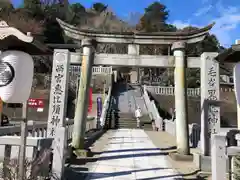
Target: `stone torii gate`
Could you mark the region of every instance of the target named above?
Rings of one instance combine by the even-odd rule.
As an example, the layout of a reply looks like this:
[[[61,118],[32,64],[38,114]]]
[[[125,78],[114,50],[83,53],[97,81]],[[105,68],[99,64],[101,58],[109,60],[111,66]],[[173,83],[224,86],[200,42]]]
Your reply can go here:
[[[207,155],[209,148],[208,133],[216,133],[220,128],[220,113],[219,108],[214,107],[214,118],[215,118],[214,122],[209,122],[210,126],[206,124],[209,118],[205,116],[209,108],[205,109],[207,100],[219,100],[219,68],[214,59],[217,53],[204,53],[199,57],[185,57],[185,45],[202,41],[214,24],[211,24],[201,29],[190,32],[159,32],[155,33],[125,32],[106,33],[86,30],[80,30],[73,26],[66,23],[59,19],[57,20],[67,36],[73,39],[81,42],[83,50],[83,55],[76,53],[76,56],[71,58],[71,63],[82,64],[82,70],[80,86],[83,90],[78,99],[80,99],[76,109],[74,124],[73,146],[78,149],[83,147],[83,127],[85,127],[85,123],[87,107],[84,103],[84,95],[88,93],[90,77],[90,71],[93,64],[98,65],[123,66],[144,67],[175,67],[175,88],[176,118],[176,133],[178,153],[184,155],[189,155],[188,127],[186,81],[186,68],[201,68],[201,84],[202,122],[202,144],[203,154]],[[113,43],[128,44],[128,54],[93,54],[97,43]],[[173,56],[150,55],[139,55],[139,50],[141,45],[170,45],[173,52]],[[205,127],[210,127],[209,130]]]

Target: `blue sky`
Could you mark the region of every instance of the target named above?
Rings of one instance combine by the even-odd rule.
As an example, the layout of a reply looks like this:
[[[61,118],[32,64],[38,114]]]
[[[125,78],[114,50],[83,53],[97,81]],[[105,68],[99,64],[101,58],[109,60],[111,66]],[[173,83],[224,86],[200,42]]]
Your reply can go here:
[[[165,4],[170,12],[170,15],[168,21],[173,24],[180,28],[190,25],[201,27],[205,26],[210,23],[217,22],[211,32],[212,33],[216,34],[220,42],[223,46],[227,47],[234,43],[236,39],[240,39],[240,5],[239,0],[186,0],[182,1],[174,0],[158,0],[162,3]],[[78,2],[82,4],[86,7],[90,7],[95,2],[101,2],[108,5],[118,16],[126,20],[134,21],[144,12],[144,8],[155,1],[152,0],[97,0],[70,0],[70,3]],[[21,4],[23,0],[12,0],[16,6]]]

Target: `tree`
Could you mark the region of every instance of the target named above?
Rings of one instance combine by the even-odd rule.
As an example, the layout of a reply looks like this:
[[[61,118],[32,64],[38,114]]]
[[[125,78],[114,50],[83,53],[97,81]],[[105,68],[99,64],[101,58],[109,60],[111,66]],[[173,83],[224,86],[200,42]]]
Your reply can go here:
[[[9,0],[4,0],[0,2],[0,19],[1,17],[2,16],[7,15],[14,10],[14,8],[12,4]]]
[[[2,0],[1,2],[0,0],[0,4],[1,12],[3,9],[8,10],[13,10],[14,8],[12,4],[9,0]]]
[[[71,4],[70,6],[71,18],[70,22],[71,24],[76,25],[81,24],[81,22],[83,18],[83,16],[87,15],[86,14],[86,10],[85,8],[82,4],[78,3],[74,3],[76,4]]]
[[[44,17],[44,13],[42,8],[42,4],[40,0],[24,0],[23,8],[22,9],[26,11],[27,13],[28,11],[29,16],[35,18],[37,20],[42,20]]]
[[[222,50],[222,47],[221,47],[219,42],[215,35],[211,34],[213,35],[208,34],[203,41],[196,43],[187,45],[186,54],[189,56],[199,56],[204,52],[218,52]],[[200,77],[200,73],[199,69],[188,69],[187,72],[187,81],[188,87],[193,88],[199,87]],[[197,27],[189,26],[182,29],[179,29],[179,31],[186,32],[190,32],[200,29]]]
[[[145,12],[143,16],[142,16],[138,25],[137,24],[137,29],[141,31],[152,32],[166,31],[170,26],[167,25],[166,20],[168,19],[169,13],[166,9],[166,6],[156,1],[146,8],[145,7]]]
[[[103,4],[103,3],[98,2],[93,4],[92,9],[96,10],[95,11],[100,13],[106,10],[108,6]]]
[[[215,35],[211,34],[213,35],[208,34],[203,41],[193,44],[189,44],[187,47],[187,55],[192,56],[199,56],[204,52],[218,52],[222,49],[218,40]],[[196,27],[189,26],[179,30],[180,31],[185,32],[189,32],[194,31],[199,29],[200,28]]]
[[[82,4],[78,3],[73,3],[75,4],[71,4],[70,7],[73,13],[74,12],[76,14],[78,14],[80,12],[86,12],[86,10],[84,6]]]

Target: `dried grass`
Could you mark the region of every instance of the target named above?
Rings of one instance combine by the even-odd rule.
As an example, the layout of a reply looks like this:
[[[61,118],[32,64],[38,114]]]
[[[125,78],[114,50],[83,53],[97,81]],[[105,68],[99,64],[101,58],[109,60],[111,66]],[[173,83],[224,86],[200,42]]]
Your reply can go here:
[[[51,150],[44,150],[39,157],[34,159],[33,161],[26,159],[25,162],[25,175],[23,179],[26,180],[47,180],[51,178],[49,177],[54,177],[50,172],[51,155],[52,156]],[[5,163],[1,162],[0,165],[0,180],[18,180],[18,172],[19,166],[18,159],[11,159],[7,161],[5,158]]]

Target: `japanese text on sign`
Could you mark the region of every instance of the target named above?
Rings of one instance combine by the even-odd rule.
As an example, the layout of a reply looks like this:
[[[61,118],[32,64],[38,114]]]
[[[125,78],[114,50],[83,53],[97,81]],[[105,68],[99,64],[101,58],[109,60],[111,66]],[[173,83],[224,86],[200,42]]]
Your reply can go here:
[[[211,66],[208,70],[208,99],[211,100],[217,100],[216,87],[216,82],[217,74],[216,70],[214,66]]]
[[[64,91],[62,89],[63,84],[62,81],[63,81],[64,65],[59,63],[59,64],[56,65],[56,71],[57,75],[54,76],[54,82],[56,82],[54,86],[51,88],[55,89],[53,91],[52,97],[53,95],[52,110],[51,124],[52,124],[51,136],[54,136],[55,134],[55,129],[56,125],[57,127],[60,121],[61,106],[62,100],[61,101],[62,97],[60,96],[62,96]]]
[[[68,52],[60,50],[56,50],[61,52],[56,52],[54,53],[53,64],[52,76],[51,83],[50,102],[48,120],[48,137],[55,137],[56,133],[56,129],[59,127],[64,126],[65,115],[64,112],[65,106],[66,106],[64,101],[67,95],[67,90],[66,92],[67,87],[68,69],[69,63]]]
[[[209,105],[208,113],[208,117],[209,133],[209,137],[212,134],[216,134],[217,132],[216,124],[218,123],[219,119],[218,114],[220,113],[219,111],[219,107],[211,105],[210,107]]]
[[[218,80],[218,75],[217,66],[213,64],[207,69],[207,98],[208,100],[217,101],[219,97],[219,91],[218,93],[219,88]],[[220,111],[219,107],[215,105],[209,105],[208,112],[208,120],[207,118],[208,124],[208,134],[210,138],[211,136],[211,134],[215,134],[218,132],[219,128],[218,129],[219,125],[220,121],[219,122]]]

